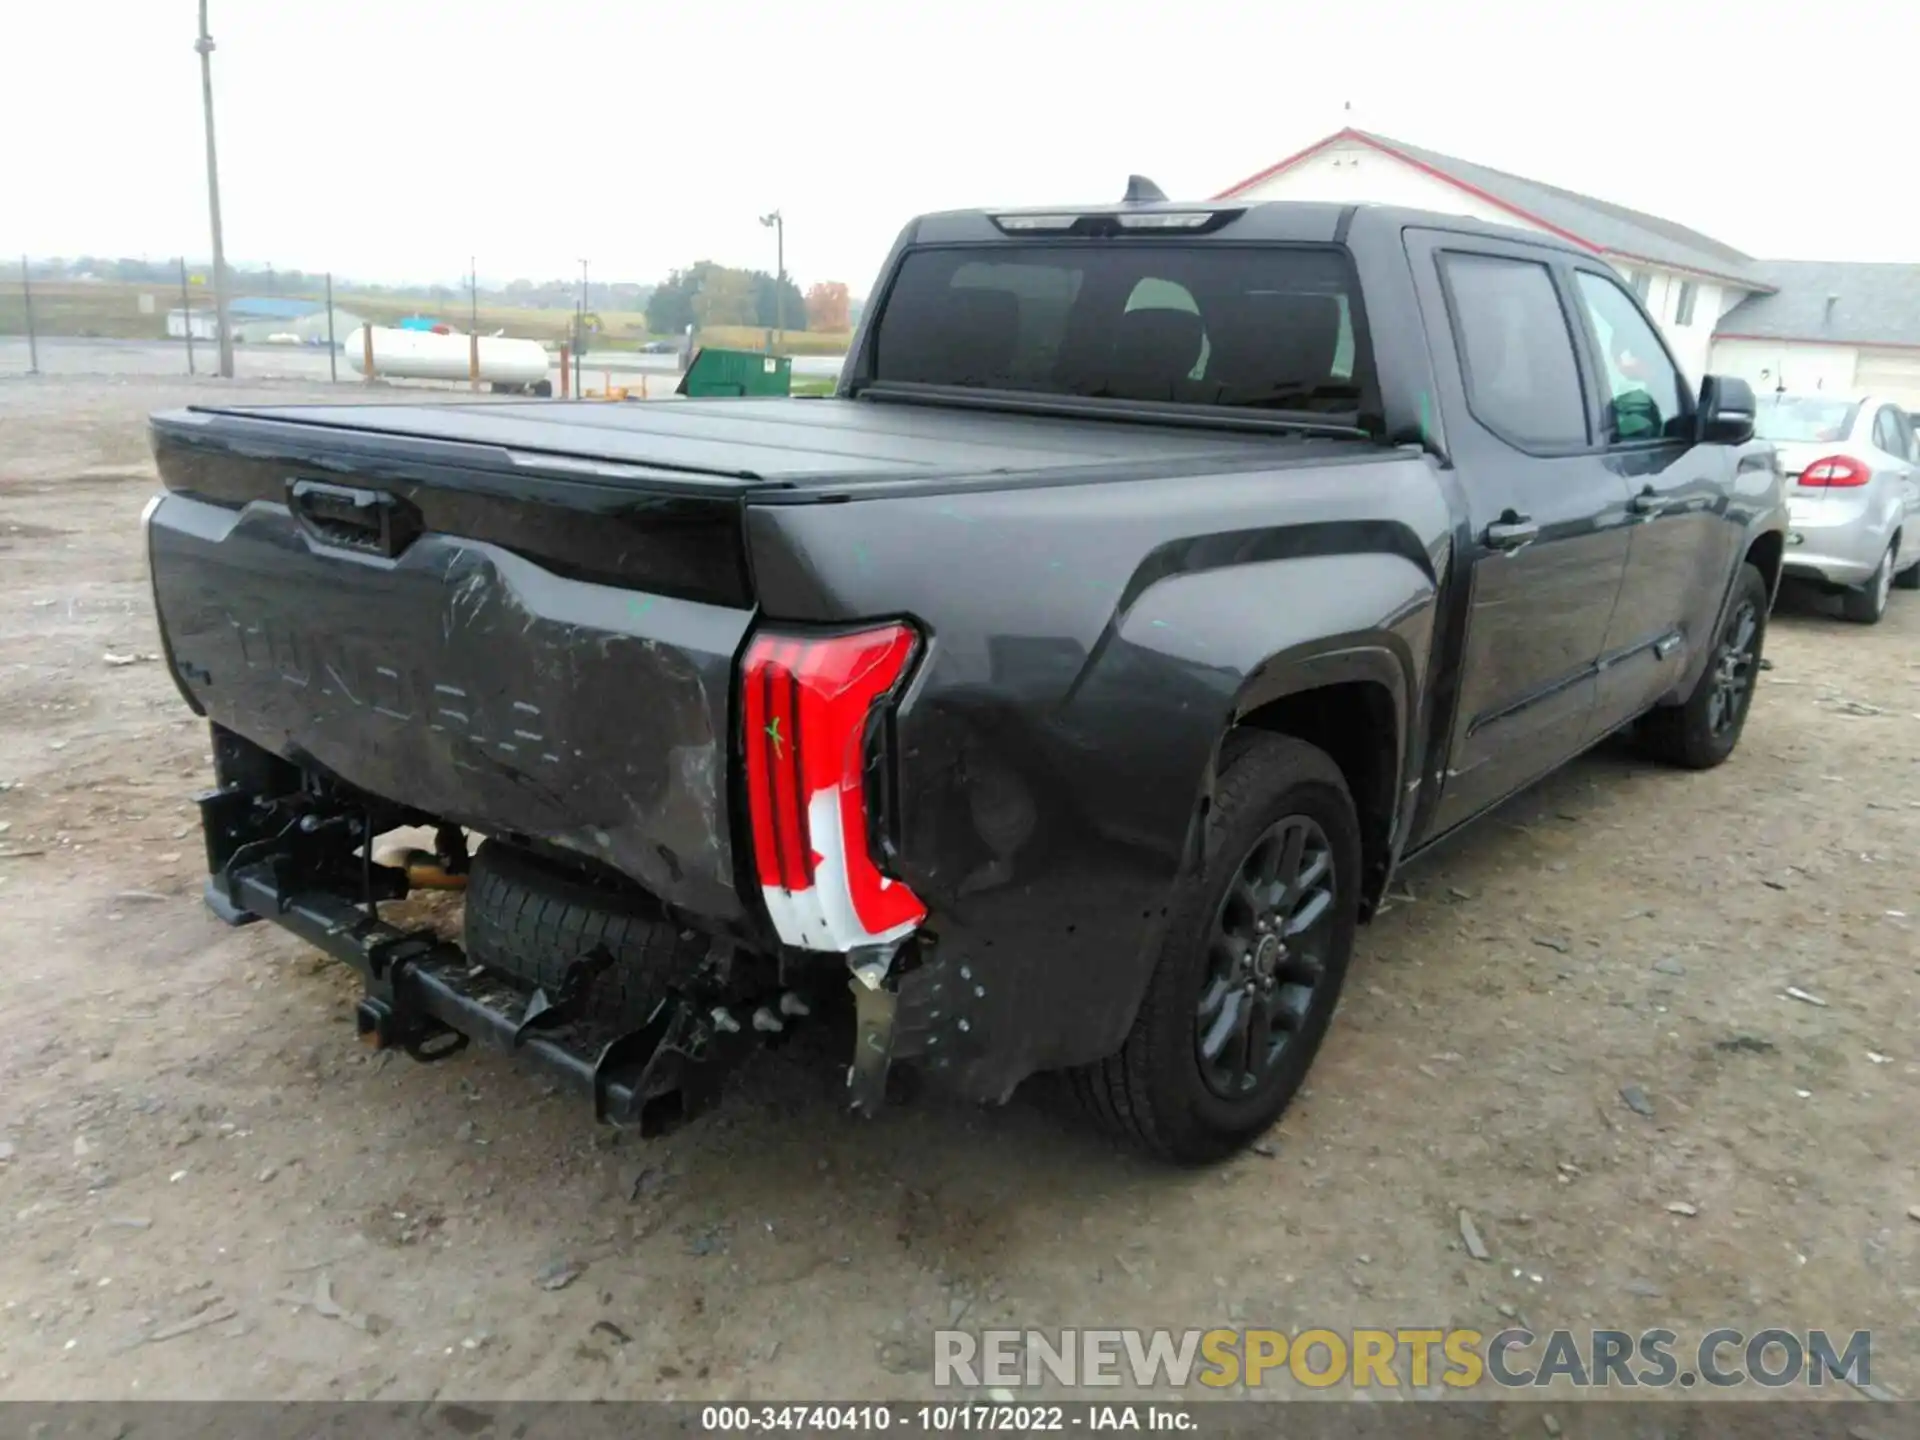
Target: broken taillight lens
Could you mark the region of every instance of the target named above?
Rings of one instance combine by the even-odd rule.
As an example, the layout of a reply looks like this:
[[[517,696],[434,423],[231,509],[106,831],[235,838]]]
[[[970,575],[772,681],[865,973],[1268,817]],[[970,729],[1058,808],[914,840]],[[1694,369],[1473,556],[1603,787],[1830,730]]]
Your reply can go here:
[[[908,887],[883,873],[871,847],[865,745],[870,719],[907,673],[919,640],[911,626],[897,623],[849,634],[814,638],[763,632],[750,643],[743,665],[743,743],[754,865],[768,911],[782,942],[799,948],[837,953],[902,937],[924,920],[926,909]]]

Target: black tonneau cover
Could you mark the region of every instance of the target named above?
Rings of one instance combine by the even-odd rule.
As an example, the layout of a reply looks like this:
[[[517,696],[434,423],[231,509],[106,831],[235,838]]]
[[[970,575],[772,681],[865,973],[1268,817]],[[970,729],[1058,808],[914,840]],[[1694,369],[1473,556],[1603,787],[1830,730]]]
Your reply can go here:
[[[481,446],[525,457],[547,456],[646,467],[700,476],[805,488],[948,475],[1020,474],[1090,466],[1176,466],[1270,460],[1278,437],[1181,426],[1018,415],[972,409],[834,399],[760,398],[629,402],[520,402],[196,408],[196,413],[338,432],[343,447],[356,435]],[[1304,441],[1320,448],[1342,442]]]

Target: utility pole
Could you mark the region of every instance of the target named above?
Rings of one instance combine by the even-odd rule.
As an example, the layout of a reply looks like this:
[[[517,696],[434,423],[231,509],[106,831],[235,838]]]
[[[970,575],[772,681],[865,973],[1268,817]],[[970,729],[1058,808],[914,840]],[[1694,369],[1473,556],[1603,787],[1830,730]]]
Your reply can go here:
[[[208,30],[207,0],[199,0],[199,35],[194,46],[200,57],[208,176],[208,193],[211,229],[213,281],[220,376],[231,379],[234,374],[233,350],[228,311],[227,279],[219,197],[210,55],[215,47]]]
[[[33,318],[31,286],[28,257],[23,253],[21,267],[26,326],[29,346],[29,375],[38,375],[37,354],[37,339]]]
[[[335,321],[331,272],[326,272],[325,287],[327,310],[327,326],[330,373],[330,383],[337,383],[337,344],[335,336]]]
[[[469,369],[470,389],[477,391],[479,387],[479,362],[477,316],[477,257],[470,255],[469,287],[470,291],[470,324]]]
[[[581,389],[581,370],[586,344],[587,321],[589,294],[589,261],[583,257],[580,261],[582,275],[580,300],[576,329],[576,342],[574,350],[574,393],[577,398],[583,393]]]
[[[187,266],[184,255],[180,259],[180,276],[183,322],[187,357],[190,377],[197,374],[193,347],[192,314]]]
[[[775,228],[776,234],[776,348],[784,344],[784,296],[786,286],[784,268],[784,223],[782,213],[777,209],[759,218],[762,226]]]

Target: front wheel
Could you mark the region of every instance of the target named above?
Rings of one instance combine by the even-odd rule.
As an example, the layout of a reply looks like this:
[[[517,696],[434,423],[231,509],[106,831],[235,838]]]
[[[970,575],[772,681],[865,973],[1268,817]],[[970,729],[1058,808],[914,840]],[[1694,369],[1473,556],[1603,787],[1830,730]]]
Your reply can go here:
[[[1763,652],[1768,608],[1768,591],[1765,579],[1754,565],[1743,564],[1712,655],[1692,694],[1681,705],[1653,710],[1642,719],[1639,738],[1643,749],[1654,758],[1690,769],[1713,768],[1727,759],[1736,747],[1749,713]]]
[[[1341,771],[1324,752],[1293,737],[1244,730],[1229,737],[1209,818],[1203,868],[1176,887],[1165,941],[1133,1028],[1116,1055],[1073,1073],[1073,1086],[1086,1108],[1112,1132],[1160,1158],[1193,1165],[1225,1158],[1270,1128],[1299,1088],[1331,1021],[1352,951],[1360,887],[1361,841],[1355,808]]]
[[[1894,547],[1890,544],[1873,574],[1861,587],[1844,592],[1842,599],[1842,613],[1847,620],[1861,624],[1877,624],[1883,617],[1887,607],[1893,576],[1895,557]]]

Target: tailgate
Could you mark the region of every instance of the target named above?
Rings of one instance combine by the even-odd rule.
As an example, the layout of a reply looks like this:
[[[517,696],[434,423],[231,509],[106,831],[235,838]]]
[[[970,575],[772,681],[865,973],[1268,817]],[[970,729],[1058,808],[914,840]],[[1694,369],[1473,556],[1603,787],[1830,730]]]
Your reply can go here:
[[[373,794],[485,833],[534,837],[606,861],[666,900],[721,922],[741,917],[729,836],[728,762],[733,668],[750,620],[736,495],[663,497],[625,489],[581,498],[559,480],[541,494],[436,464],[351,463],[351,453],[302,454],[250,432],[243,447],[169,434],[156,422],[156,451],[169,491],[150,512],[148,540],[155,600],[171,663],[185,694],[208,718],[277,753]]]

